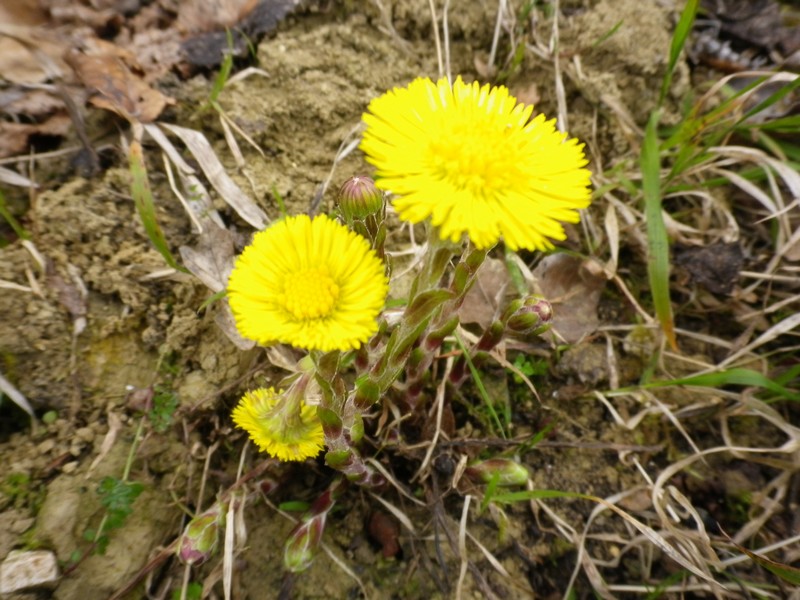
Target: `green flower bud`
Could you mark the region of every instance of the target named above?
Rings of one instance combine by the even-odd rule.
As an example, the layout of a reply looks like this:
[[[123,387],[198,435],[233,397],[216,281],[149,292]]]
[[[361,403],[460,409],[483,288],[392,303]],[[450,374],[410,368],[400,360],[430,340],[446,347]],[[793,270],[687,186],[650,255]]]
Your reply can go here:
[[[489,483],[496,479],[498,486],[512,486],[523,485],[529,480],[529,474],[526,468],[522,465],[509,459],[497,458],[478,462],[466,468],[465,473],[474,483]]]
[[[504,315],[507,329],[511,333],[520,336],[537,335],[545,331],[553,317],[552,305],[541,296],[531,295],[522,300],[517,300],[511,303]]]
[[[284,565],[287,570],[293,573],[299,573],[308,569],[319,550],[322,536],[324,530],[327,512],[314,516],[297,526],[288,537],[284,547]]]
[[[215,503],[210,509],[195,517],[189,522],[178,541],[176,552],[178,557],[184,564],[191,565],[204,563],[214,552],[218,542],[220,526],[224,518],[224,512],[219,503]]]
[[[356,219],[363,219],[378,212],[383,208],[384,198],[383,193],[376,187],[375,183],[371,178],[364,176],[354,176],[349,179],[340,187],[337,202],[345,220],[349,222]]]

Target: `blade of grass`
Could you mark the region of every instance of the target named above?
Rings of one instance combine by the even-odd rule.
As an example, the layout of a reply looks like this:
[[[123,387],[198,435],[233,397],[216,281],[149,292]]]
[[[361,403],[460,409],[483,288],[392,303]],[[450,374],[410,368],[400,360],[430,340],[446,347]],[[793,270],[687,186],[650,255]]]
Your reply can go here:
[[[219,71],[213,83],[209,96],[207,106],[210,105],[216,109],[220,109],[217,103],[220,94],[224,88],[230,76],[233,65],[233,55],[234,43],[230,29],[226,29],[226,33],[228,50],[224,55]]]
[[[129,154],[129,166],[131,174],[131,193],[135,203],[136,209],[141,219],[147,234],[152,244],[165,260],[169,266],[177,270],[188,273],[188,271],[178,264],[170,251],[165,237],[156,219],[155,209],[152,192],[150,188],[141,143],[135,140],[130,143]]]
[[[668,66],[662,84],[658,106],[662,105],[671,86],[673,74],[689,34],[691,32],[699,4],[699,0],[688,0],[681,15],[672,38],[669,56]]]
[[[20,239],[29,240],[30,236],[13,215],[8,208],[6,204],[5,198],[0,189],[0,215],[11,227]]]
[[[708,373],[667,381],[655,381],[642,386],[646,388],[676,386],[683,385],[714,388],[730,385],[736,385],[762,388],[770,391],[787,400],[800,401],[800,393],[791,391],[777,382],[768,378],[759,372],[743,368],[736,368],[713,373]]]
[[[786,85],[782,86],[775,92],[769,96],[764,100],[748,111],[741,117],[739,123],[745,122],[749,119],[765,110],[796,90],[800,85],[800,77],[798,77]]]
[[[656,315],[671,347],[677,350],[672,309],[670,298],[669,279],[670,260],[668,239],[662,213],[659,146],[656,131],[659,118],[659,111],[654,111],[651,115],[645,133],[640,162],[642,174],[642,191],[644,200],[648,245],[648,276]]]
[[[501,436],[506,440],[507,436],[489,395],[482,382],[480,374],[474,365],[469,352],[457,332],[454,337],[466,361],[479,393],[485,405]]]

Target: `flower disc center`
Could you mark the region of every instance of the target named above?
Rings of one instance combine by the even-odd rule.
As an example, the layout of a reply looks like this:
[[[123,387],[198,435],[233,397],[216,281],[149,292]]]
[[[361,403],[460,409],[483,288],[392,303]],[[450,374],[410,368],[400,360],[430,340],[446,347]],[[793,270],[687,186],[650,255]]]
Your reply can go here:
[[[469,128],[463,126],[455,128],[441,139],[445,141],[432,144],[431,153],[441,179],[449,182],[456,188],[467,190],[479,197],[490,195],[494,190],[506,188],[518,168],[511,148],[506,147],[504,131],[499,132],[487,127],[482,127],[478,124],[470,124]]]
[[[308,320],[328,316],[332,312],[340,290],[326,270],[313,268],[288,275],[286,279],[283,298],[285,309],[298,320]]]

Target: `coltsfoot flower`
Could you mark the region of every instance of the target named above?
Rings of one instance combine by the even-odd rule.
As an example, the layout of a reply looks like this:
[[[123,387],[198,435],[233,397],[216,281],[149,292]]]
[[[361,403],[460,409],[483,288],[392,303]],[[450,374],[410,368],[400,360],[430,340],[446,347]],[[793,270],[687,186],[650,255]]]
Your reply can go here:
[[[231,415],[235,424],[246,431],[259,449],[282,461],[300,461],[317,455],[323,447],[324,437],[321,421],[317,416],[316,409],[305,404],[298,394],[282,394],[271,388],[259,388],[245,394]]]
[[[239,333],[262,344],[285,343],[308,350],[348,350],[357,348],[377,330],[377,317],[383,307],[388,290],[383,264],[371,249],[368,241],[327,216],[319,216],[314,219],[302,215],[287,218],[256,234],[252,242],[237,260],[228,282],[228,296]]]
[[[554,121],[539,115],[530,120],[533,107],[518,103],[506,87],[464,83],[459,76],[452,86],[445,78],[436,83],[426,78],[418,78],[405,88],[396,88],[371,101],[363,119],[367,126],[361,145],[368,161],[376,167],[377,185],[398,195],[393,204],[402,219],[415,223],[430,218],[442,238],[456,242],[466,233],[477,248],[490,248],[502,237],[509,248],[546,249],[553,247],[550,239],[562,240],[566,237],[561,222],[579,222],[578,209],[586,208],[590,201],[590,174],[581,144],[556,130]]]

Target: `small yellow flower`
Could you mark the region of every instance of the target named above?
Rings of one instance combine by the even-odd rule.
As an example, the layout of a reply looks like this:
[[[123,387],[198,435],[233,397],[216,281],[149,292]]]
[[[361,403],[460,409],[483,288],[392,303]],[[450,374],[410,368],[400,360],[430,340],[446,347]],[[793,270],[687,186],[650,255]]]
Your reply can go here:
[[[377,318],[384,304],[388,288],[383,265],[366,240],[330,218],[321,216],[311,219],[306,215],[287,218],[256,234],[252,242],[237,260],[228,282],[228,297],[240,334],[265,345],[279,342],[310,350],[346,350],[358,348],[377,330]]]
[[[246,393],[232,413],[233,420],[237,426],[245,430],[260,450],[268,453],[274,457],[284,461],[300,461],[317,455],[323,447],[324,436],[321,422],[317,416],[316,409],[305,404],[299,396],[293,397],[277,392],[272,388],[260,388]]]
[[[590,174],[581,144],[556,130],[554,121],[547,121],[542,114],[530,119],[533,107],[519,104],[505,87],[464,83],[459,76],[452,87],[445,78],[435,83],[429,79],[418,78],[405,88],[396,88],[373,100],[362,118],[367,126],[361,145],[368,161],[376,167],[377,185],[398,195],[393,203],[402,219],[415,223],[430,218],[442,238],[457,242],[466,233],[477,248],[490,248],[502,237],[509,248],[546,249],[553,247],[549,239],[563,240],[565,235],[561,222],[579,222],[578,209],[586,208],[590,201]]]

